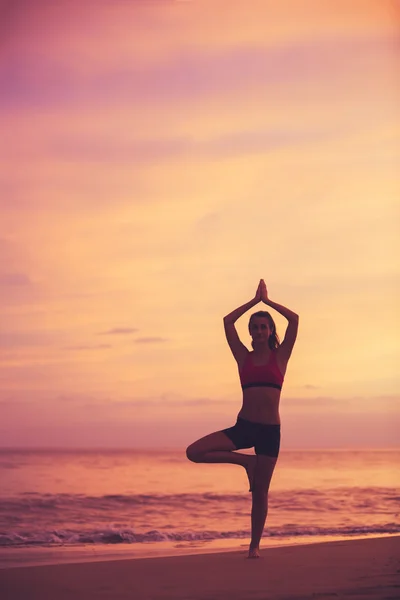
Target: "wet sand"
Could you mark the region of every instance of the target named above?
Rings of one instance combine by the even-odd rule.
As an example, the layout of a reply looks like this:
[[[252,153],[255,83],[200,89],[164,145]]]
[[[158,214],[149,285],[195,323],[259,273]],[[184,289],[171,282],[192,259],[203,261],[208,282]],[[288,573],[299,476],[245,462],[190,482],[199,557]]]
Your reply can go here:
[[[249,560],[245,551],[165,557],[114,560],[108,561],[10,568],[0,569],[0,599],[5,600],[102,600],[295,600],[337,598],[351,600],[400,600],[400,535],[381,538],[349,540],[306,545],[268,548],[262,550],[262,559]]]

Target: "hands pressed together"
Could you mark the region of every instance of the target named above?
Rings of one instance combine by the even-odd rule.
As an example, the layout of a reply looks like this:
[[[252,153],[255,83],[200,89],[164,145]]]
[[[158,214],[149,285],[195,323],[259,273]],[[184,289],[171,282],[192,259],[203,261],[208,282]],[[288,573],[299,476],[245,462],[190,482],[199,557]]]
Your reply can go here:
[[[255,297],[255,300],[257,300],[257,302],[262,302],[267,303],[268,299],[268,294],[266,285],[263,279],[261,279],[258,286]]]

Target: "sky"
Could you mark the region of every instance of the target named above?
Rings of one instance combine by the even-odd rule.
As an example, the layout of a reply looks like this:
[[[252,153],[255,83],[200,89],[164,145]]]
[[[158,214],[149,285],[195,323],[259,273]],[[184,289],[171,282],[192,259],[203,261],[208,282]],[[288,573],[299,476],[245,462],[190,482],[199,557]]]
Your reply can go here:
[[[233,424],[242,402],[236,363],[225,340],[222,318],[254,296],[260,277],[266,281],[270,298],[300,314],[299,336],[289,364],[281,397],[282,448],[400,447],[399,362],[399,131],[399,3],[394,0],[283,0],[279,2],[215,0],[79,1],[19,0],[0,3],[0,309],[0,446],[133,447],[184,447],[199,437]],[[262,304],[240,318],[236,326],[243,342],[251,350],[247,324],[251,312],[268,307]],[[272,309],[282,339],[287,321]]]

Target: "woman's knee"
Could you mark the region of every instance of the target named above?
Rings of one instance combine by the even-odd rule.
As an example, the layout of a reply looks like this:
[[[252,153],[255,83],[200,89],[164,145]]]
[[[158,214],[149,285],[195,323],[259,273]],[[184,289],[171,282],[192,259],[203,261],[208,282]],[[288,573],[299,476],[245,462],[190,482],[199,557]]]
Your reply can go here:
[[[195,462],[195,452],[193,449],[193,445],[194,444],[190,445],[186,448],[186,456],[190,461]]]
[[[190,445],[186,450],[186,457],[193,462],[203,462],[202,459],[205,453],[220,451],[231,451],[235,449],[235,446],[231,440],[222,431],[218,431],[201,438]]]
[[[196,447],[196,442],[187,447],[186,451],[186,455],[189,460],[196,463],[197,462],[201,462],[201,453]]]

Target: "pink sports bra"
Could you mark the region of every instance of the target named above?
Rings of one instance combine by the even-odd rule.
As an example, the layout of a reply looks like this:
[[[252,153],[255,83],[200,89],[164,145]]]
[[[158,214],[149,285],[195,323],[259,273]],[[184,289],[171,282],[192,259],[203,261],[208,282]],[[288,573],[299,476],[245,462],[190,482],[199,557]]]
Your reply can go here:
[[[278,389],[282,388],[284,377],[278,367],[276,357],[276,351],[271,351],[269,358],[267,363],[262,365],[253,365],[253,355],[249,352],[244,363],[242,370],[239,370],[239,373],[242,389],[253,387],[273,387]]]

